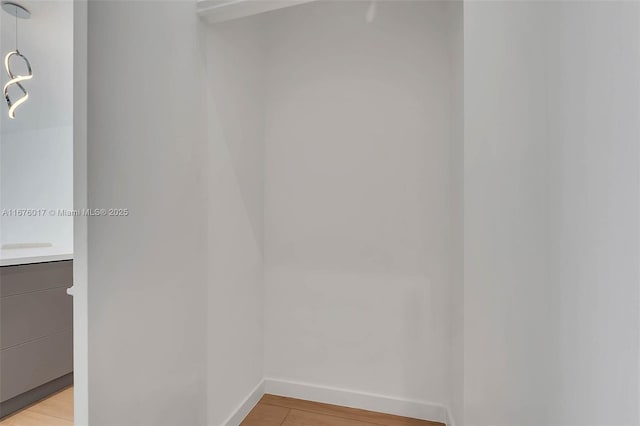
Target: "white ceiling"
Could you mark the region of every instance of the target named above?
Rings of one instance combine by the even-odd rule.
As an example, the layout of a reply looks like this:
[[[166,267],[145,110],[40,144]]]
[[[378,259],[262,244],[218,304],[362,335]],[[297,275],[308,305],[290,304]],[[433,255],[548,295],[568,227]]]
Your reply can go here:
[[[73,4],[71,0],[17,0],[17,2],[31,11],[31,19],[26,20],[18,19],[19,51],[29,59],[33,69],[33,79],[23,84],[29,93],[29,100],[16,109],[16,117],[13,121],[7,117],[7,108],[2,95],[0,109],[0,126],[3,133],[11,133],[25,130],[72,125],[73,73]],[[0,10],[0,44],[2,61],[7,52],[15,49],[15,18]],[[0,69],[2,85],[8,80],[3,63]],[[16,60],[16,70],[22,70],[22,64]]]

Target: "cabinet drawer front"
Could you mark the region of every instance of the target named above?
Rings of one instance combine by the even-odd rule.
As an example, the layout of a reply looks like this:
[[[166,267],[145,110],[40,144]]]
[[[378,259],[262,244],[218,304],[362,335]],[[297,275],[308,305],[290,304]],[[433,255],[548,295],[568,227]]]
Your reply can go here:
[[[48,336],[41,339],[0,351],[0,371],[2,371],[2,380],[0,384],[0,401],[5,401],[50,381],[69,373],[73,371],[73,334],[71,329],[63,332]]]
[[[0,267],[0,297],[11,296],[35,291],[61,287],[67,288],[72,286],[73,278],[73,261],[66,261],[21,265]]]
[[[4,349],[58,332],[73,328],[73,316],[72,297],[67,295],[64,287],[47,290],[39,291],[0,298],[0,349]]]

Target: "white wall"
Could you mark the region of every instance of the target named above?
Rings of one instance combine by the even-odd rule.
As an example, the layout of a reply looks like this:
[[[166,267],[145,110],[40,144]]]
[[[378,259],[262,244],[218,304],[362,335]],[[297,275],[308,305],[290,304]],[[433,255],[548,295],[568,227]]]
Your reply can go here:
[[[1,188],[0,209],[46,209],[47,213],[42,216],[24,216],[20,217],[8,215],[0,217],[0,227],[2,231],[0,244],[27,243],[49,243],[53,245],[52,249],[59,253],[73,253],[73,217],[57,216],[57,209],[71,210],[73,206],[73,147],[72,128],[64,127],[29,130],[2,134],[0,173]],[[52,215],[47,211],[54,209],[56,214]]]
[[[451,52],[452,94],[450,157],[451,189],[451,284],[449,305],[451,350],[450,361],[450,396],[447,403],[449,410],[449,420],[452,425],[464,426],[464,38],[463,1],[448,2],[449,12],[449,23],[452,33],[450,48]]]
[[[374,21],[366,22],[370,2],[318,2],[266,14],[266,137],[265,198],[266,376],[270,377],[421,401],[447,402],[449,398],[450,338],[451,197],[452,181],[450,165],[452,73],[450,24],[444,2],[378,2]]]
[[[548,408],[553,400],[553,389],[547,389],[555,374],[554,363],[553,311],[550,305],[553,300],[548,264],[549,248],[548,166],[546,69],[544,59],[546,45],[541,25],[546,12],[545,5],[526,2],[515,4],[503,2],[465,4],[464,102],[465,106],[464,255],[464,352],[465,356],[464,385],[465,425],[549,425]]]
[[[208,29],[207,60],[209,93],[208,112],[209,133],[208,156],[209,178],[208,255],[208,354],[208,402],[209,425],[221,425],[263,379],[264,335],[263,237],[264,92],[262,34],[259,17],[215,26]]]
[[[203,88],[204,57],[199,46],[200,23],[196,15],[194,1],[142,2],[90,1],[88,7],[88,147],[87,159],[89,207],[119,207],[131,209],[128,218],[88,218],[88,257],[89,421],[92,426],[109,425],[203,425],[206,417],[206,238],[207,214],[205,173],[206,146],[205,95]]]
[[[74,425],[85,426],[89,424],[89,410],[88,345],[88,256],[87,217],[80,216],[74,219],[74,229],[73,296],[74,346],[73,350],[74,362]],[[87,135],[87,113],[88,19],[88,0],[78,0],[73,2],[73,67],[74,71],[73,90],[73,161],[74,179],[73,184],[74,200],[74,209],[84,209],[88,207],[87,152],[88,148]]]
[[[549,114],[551,198],[551,268],[556,312],[554,318],[557,343],[557,390],[554,419],[558,424],[575,425],[589,424],[627,426],[639,424],[638,379],[640,355],[638,349],[639,273],[638,269],[640,218],[639,202],[640,174],[640,5],[636,2],[583,3],[561,4],[554,9],[552,16],[553,28],[557,28],[557,38],[550,46],[553,64],[557,67],[549,77],[550,110]]]
[[[637,5],[476,2],[464,6],[464,156],[460,146],[458,77],[460,28],[451,25],[448,6],[433,2],[378,2],[373,22],[365,20],[370,2],[314,3],[207,30],[207,115],[197,21],[191,2],[91,2],[89,6],[89,204],[94,207],[129,207],[133,214],[127,219],[89,219],[90,424],[164,425],[222,423],[263,376],[404,398],[450,403],[459,425],[638,425],[638,203],[639,199]],[[464,292],[461,275],[460,204],[464,203]],[[464,199],[460,199],[460,162],[464,158]],[[122,101],[139,90],[136,103]],[[147,77],[135,79],[141,63]]]
[[[542,3],[538,2],[481,2],[465,4],[465,183],[464,402],[465,425],[637,425],[638,345],[638,156],[639,122],[638,5],[633,3],[603,2]]]

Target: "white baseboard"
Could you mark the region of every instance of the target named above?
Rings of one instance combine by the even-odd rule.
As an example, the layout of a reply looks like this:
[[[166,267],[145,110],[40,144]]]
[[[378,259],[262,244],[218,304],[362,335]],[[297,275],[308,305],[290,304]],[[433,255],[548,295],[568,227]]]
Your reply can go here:
[[[446,407],[447,413],[447,420],[446,425],[449,426],[456,426],[456,423],[453,414],[451,410],[451,407],[447,406],[449,407]]]
[[[444,405],[425,401],[406,400],[382,395],[334,388],[287,380],[271,378],[264,378],[264,392],[270,394],[313,401],[317,402],[337,405],[420,419],[440,422],[450,425],[448,410]]]
[[[265,393],[265,381],[261,380],[245,399],[236,409],[232,415],[223,423],[223,426],[239,426],[244,419],[255,406]]]

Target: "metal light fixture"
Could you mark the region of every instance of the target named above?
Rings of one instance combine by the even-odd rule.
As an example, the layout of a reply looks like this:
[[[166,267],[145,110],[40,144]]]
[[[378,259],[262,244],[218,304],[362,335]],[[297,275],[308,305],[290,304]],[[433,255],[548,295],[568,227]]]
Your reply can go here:
[[[15,50],[10,52],[5,56],[4,65],[7,73],[9,77],[9,81],[4,86],[4,95],[8,108],[9,106],[8,114],[11,119],[15,119],[15,112],[16,108],[27,100],[29,96],[27,91],[21,83],[27,80],[30,80],[33,76],[31,65],[29,61],[18,49],[18,18],[25,19],[29,19],[31,15],[29,11],[19,4],[8,1],[2,1],[2,8],[3,10],[15,17],[16,45]],[[23,60],[26,66],[28,73],[27,75],[17,75],[12,72],[10,61],[14,56]],[[9,87],[14,85],[23,92],[23,96],[15,101],[12,100],[9,93]]]

